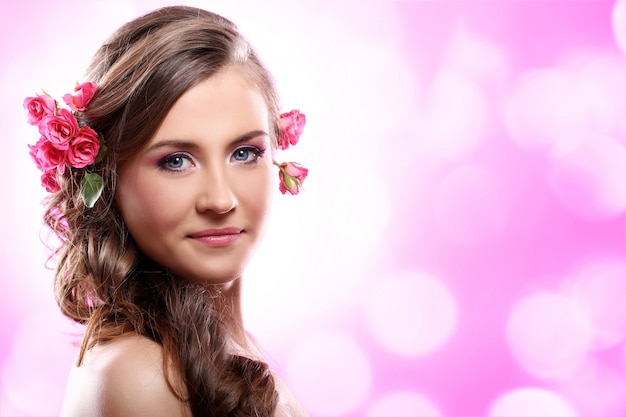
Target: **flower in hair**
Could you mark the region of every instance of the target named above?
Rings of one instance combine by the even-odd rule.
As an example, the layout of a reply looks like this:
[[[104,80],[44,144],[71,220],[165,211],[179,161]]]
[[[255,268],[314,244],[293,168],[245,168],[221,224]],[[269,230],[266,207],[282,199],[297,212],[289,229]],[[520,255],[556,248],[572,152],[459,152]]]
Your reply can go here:
[[[289,112],[281,114],[278,123],[278,148],[285,150],[298,143],[300,135],[302,134],[306,120],[305,115],[297,110],[293,110]],[[274,164],[279,167],[279,188],[282,194],[288,193],[292,195],[298,194],[301,188],[304,180],[308,174],[308,169],[297,163],[293,162],[287,162],[279,163],[274,160]]]
[[[75,115],[67,109],[57,109],[54,113],[44,116],[38,126],[40,134],[48,140],[57,150],[66,150],[69,148],[70,142],[74,137],[79,129],[78,122]]]
[[[294,162],[290,162],[286,163],[282,163],[278,165],[279,169],[279,175],[280,181],[279,188],[282,194],[288,192],[292,195],[296,195],[301,190],[302,184],[308,173],[308,169]]]
[[[76,86],[73,94],[65,94],[64,101],[71,109],[61,108],[58,103],[46,93],[25,99],[23,105],[27,112],[28,123],[38,126],[40,138],[34,145],[29,145],[30,153],[37,167],[42,173],[41,180],[42,184],[47,191],[53,193],[61,189],[57,176],[65,173],[66,168],[78,170],[84,169],[80,186],[81,196],[85,205],[89,208],[93,207],[103,191],[103,180],[101,176],[90,171],[90,167],[103,159],[106,152],[106,147],[103,136],[87,125],[81,125],[78,118],[79,113],[85,110],[96,91],[97,86],[89,81]]]
[[[279,130],[278,145],[280,149],[285,150],[291,145],[295,145],[298,143],[299,137],[302,133],[306,122],[306,118],[304,114],[300,113],[299,110],[293,110],[289,112],[281,114],[278,124],[279,124]]]
[[[77,84],[74,90],[74,94],[66,94],[62,97],[64,101],[72,110],[81,112],[84,111],[87,106],[93,97],[97,88],[95,84],[90,82],[86,82],[81,84]]]
[[[35,97],[30,97],[26,98],[24,102],[24,106],[27,111],[28,115],[28,123],[32,125],[38,125],[45,115],[53,114],[56,109],[56,102],[52,98],[47,95],[38,95]]]

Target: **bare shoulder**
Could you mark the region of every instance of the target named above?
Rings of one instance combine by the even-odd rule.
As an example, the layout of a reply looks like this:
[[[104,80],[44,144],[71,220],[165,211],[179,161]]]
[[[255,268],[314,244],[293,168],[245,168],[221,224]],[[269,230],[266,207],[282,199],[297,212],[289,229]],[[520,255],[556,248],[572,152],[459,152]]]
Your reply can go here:
[[[175,416],[187,417],[191,415],[189,408],[171,392],[165,378],[163,367],[161,346],[147,338],[136,335],[128,335],[97,345],[85,353],[83,364],[79,367],[74,367],[71,371],[61,414],[62,416],[95,417],[105,416],[109,417],[126,416]]]

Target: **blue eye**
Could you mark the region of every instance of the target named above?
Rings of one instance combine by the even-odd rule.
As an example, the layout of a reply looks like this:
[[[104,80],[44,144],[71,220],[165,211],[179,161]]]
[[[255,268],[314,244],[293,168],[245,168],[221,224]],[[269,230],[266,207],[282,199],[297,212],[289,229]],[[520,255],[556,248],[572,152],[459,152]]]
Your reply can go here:
[[[238,162],[247,163],[251,163],[255,162],[263,155],[264,151],[253,147],[242,147],[235,150],[232,156],[232,159]]]
[[[184,154],[173,154],[175,155],[170,155],[164,158],[158,162],[158,167],[163,170],[168,171],[182,171],[188,168],[192,161],[188,155]]]

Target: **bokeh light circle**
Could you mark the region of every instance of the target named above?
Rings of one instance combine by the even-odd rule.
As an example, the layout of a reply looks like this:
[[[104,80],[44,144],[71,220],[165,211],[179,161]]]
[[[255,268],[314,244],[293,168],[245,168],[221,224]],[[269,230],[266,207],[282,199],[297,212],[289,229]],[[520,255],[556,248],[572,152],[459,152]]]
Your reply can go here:
[[[505,393],[498,398],[491,406],[488,413],[489,417],[577,417],[578,413],[574,407],[564,398],[558,394],[549,390],[537,388],[520,388]]]
[[[371,328],[378,341],[386,348],[393,353],[405,356],[421,356],[429,354],[441,347],[452,335],[457,323],[457,306],[450,292],[440,280],[427,274],[414,273],[388,277],[372,287],[368,302],[368,315]]]
[[[528,296],[518,301],[514,306],[508,320],[506,331],[509,345],[517,361],[526,371],[540,378],[559,379],[570,376],[583,361],[591,345],[593,333],[592,323],[589,315],[582,305],[571,298],[564,295],[543,291]]]
[[[499,82],[505,79],[508,74],[508,61],[505,50],[493,40],[482,37],[463,28],[456,32],[445,53],[446,66],[462,74],[466,74],[473,79],[477,79],[484,82],[494,81]]]
[[[610,348],[622,342],[626,335],[626,303],[623,298],[626,293],[626,261],[616,258],[597,259],[588,264],[577,273],[572,290],[574,297],[589,311],[593,324],[594,336],[593,340],[595,348],[602,349]]]
[[[558,199],[575,215],[586,220],[602,220],[619,215],[626,210],[626,149],[621,143],[610,137],[598,136],[588,141],[574,151],[553,160],[553,165],[548,182]]]
[[[474,164],[465,164],[454,169],[443,178],[434,196],[434,214],[437,226],[447,238],[456,243],[465,244],[474,244],[486,241],[501,232],[508,222],[510,209],[509,197],[504,186],[495,174],[480,165]]]
[[[47,415],[52,410],[59,410],[65,388],[64,384],[59,384],[60,377],[66,379],[70,369],[76,352],[71,339],[65,332],[69,327],[64,319],[38,312],[32,312],[29,316],[24,317],[11,347],[10,354],[1,370],[0,381],[3,396],[25,415]]]
[[[316,174],[325,177],[321,184],[325,189],[324,193],[318,197],[319,201],[323,201],[323,207],[312,206],[306,218],[319,219],[322,223],[311,222],[317,233],[322,235],[321,239],[325,239],[331,229],[334,239],[326,244],[340,244],[348,245],[353,248],[361,248],[374,245],[378,242],[387,224],[391,210],[389,193],[382,173],[373,168],[364,171],[361,164],[366,160],[376,160],[372,154],[369,159],[363,151],[358,161],[336,161],[328,160],[329,165],[338,164],[337,168]],[[337,177],[341,177],[341,182],[350,186],[337,186]],[[296,211],[294,222],[302,217],[302,213]],[[322,218],[316,217],[316,212],[328,214]]]
[[[433,401],[418,392],[408,391],[397,391],[388,393],[375,400],[375,401],[367,410],[365,417],[440,417],[442,413]]]
[[[600,356],[591,356],[572,377],[560,382],[558,386],[561,393],[568,398],[575,399],[575,404],[580,414],[584,416],[626,416],[626,381],[618,363],[611,364],[603,360],[598,360]]]
[[[417,114],[415,124],[418,134],[416,142],[419,152],[443,160],[460,157],[474,149],[482,143],[487,126],[487,100],[484,92],[480,86],[470,79],[450,69],[443,68],[436,75],[425,105],[425,109]]]
[[[304,408],[314,415],[333,417],[352,413],[365,401],[370,392],[372,383],[372,372],[370,368],[370,360],[359,346],[349,337],[341,334],[329,333],[312,335],[301,343],[289,356],[286,369],[287,383],[296,393]]]
[[[584,141],[584,135],[580,134],[587,131],[585,104],[579,98],[575,82],[570,74],[560,69],[545,69],[543,70],[531,70],[521,74],[505,108],[505,120],[512,139],[521,147],[525,149],[543,149],[555,154],[560,154],[574,149]]]
[[[620,48],[625,55],[626,53],[626,0],[616,0],[613,10],[612,17],[612,22],[615,39]]]

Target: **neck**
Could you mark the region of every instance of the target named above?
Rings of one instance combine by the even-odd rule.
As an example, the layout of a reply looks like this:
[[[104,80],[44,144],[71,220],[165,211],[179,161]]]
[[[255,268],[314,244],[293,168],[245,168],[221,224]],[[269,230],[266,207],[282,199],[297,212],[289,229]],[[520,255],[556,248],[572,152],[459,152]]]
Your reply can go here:
[[[235,343],[244,348],[247,348],[247,340],[243,324],[241,304],[241,277],[231,282],[222,286],[221,291],[222,295],[218,311],[222,313],[222,319],[228,333]]]

